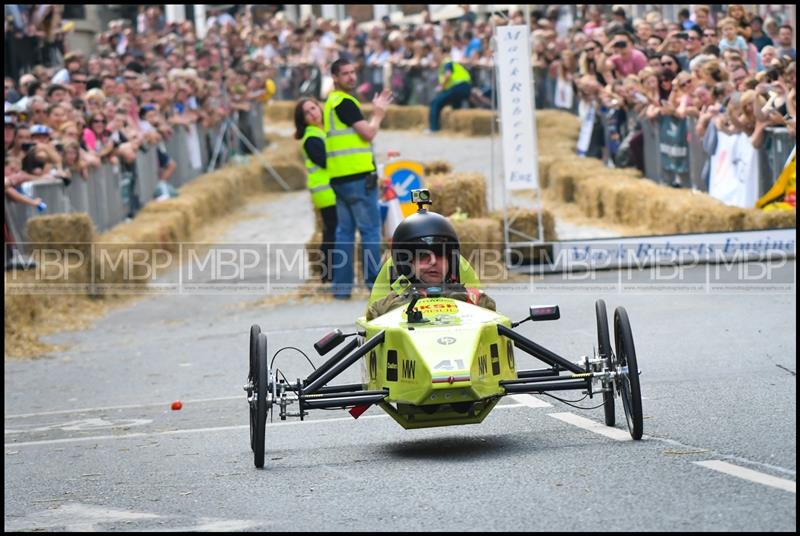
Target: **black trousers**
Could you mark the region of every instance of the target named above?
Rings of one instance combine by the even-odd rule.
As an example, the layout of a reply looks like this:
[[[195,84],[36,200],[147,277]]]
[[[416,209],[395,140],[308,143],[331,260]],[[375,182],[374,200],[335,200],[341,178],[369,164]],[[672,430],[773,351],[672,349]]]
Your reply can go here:
[[[337,214],[336,205],[320,209],[322,219],[323,233],[321,248],[321,261],[324,268],[322,280],[325,283],[332,282],[332,271],[329,265],[329,261],[331,258],[330,252],[334,249],[335,244],[337,221]]]

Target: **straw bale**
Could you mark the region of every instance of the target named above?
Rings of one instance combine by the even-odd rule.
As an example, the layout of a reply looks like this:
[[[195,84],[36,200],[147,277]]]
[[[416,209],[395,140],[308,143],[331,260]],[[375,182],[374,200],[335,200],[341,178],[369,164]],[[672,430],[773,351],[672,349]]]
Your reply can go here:
[[[542,189],[547,189],[549,186],[549,172],[552,165],[556,160],[555,156],[551,154],[542,154],[540,153],[538,158],[539,174],[539,184]]]
[[[760,209],[748,209],[745,222],[747,229],[796,228],[796,211],[782,211],[776,210],[768,211],[764,211]]]
[[[459,237],[461,255],[468,260],[478,274],[480,279],[495,279],[504,272],[502,224],[495,219],[495,218],[484,218],[450,219]]]
[[[39,264],[42,271],[42,282],[82,284],[88,282],[90,275],[89,269],[94,237],[94,225],[87,213],[78,213],[76,214],[60,214],[40,216],[29,219],[26,224],[26,235],[28,239],[28,251],[33,257],[46,261]]]
[[[538,211],[535,209],[526,209],[513,207],[509,209],[509,221],[513,221],[511,227],[516,230],[538,240]],[[548,242],[558,240],[555,226],[555,218],[550,210],[543,208],[542,214],[543,240]],[[490,216],[498,222],[502,229],[504,218],[503,211],[494,211]],[[512,241],[524,241],[527,239],[514,235],[511,236]]]
[[[550,129],[557,130],[561,132],[570,133],[577,139],[578,132],[580,128],[580,119],[575,115],[568,112],[557,110],[536,110],[535,113],[537,127],[541,129]]]
[[[296,105],[296,100],[287,101],[271,100],[264,106],[264,113],[265,123],[270,122],[293,121],[294,109]]]
[[[427,106],[417,105],[404,106],[394,105],[390,105],[382,124],[382,128],[391,129],[422,129],[428,127],[429,117],[429,109]]]
[[[589,158],[583,159],[573,159],[570,161],[563,160],[556,163],[550,167],[548,181],[549,187],[554,189],[557,198],[562,201],[571,203],[575,201],[575,190],[576,182],[580,182],[595,173],[602,172],[608,170],[598,160]]]
[[[274,170],[293,191],[305,189],[307,176],[305,166],[294,162],[285,162],[277,161],[271,164]],[[268,191],[284,191],[281,185],[276,181],[268,170],[262,167],[261,172],[262,180],[266,181],[265,188]]]
[[[437,174],[426,177],[426,186],[430,191],[433,202],[432,210],[445,216],[449,216],[458,211],[466,213],[469,217],[474,218],[482,217],[486,211],[486,179],[481,173],[450,173],[448,174]]]
[[[451,163],[447,161],[441,160],[433,160],[435,161],[424,162],[422,163],[424,171],[424,175],[427,176],[435,174],[447,174],[452,172],[453,170]]]

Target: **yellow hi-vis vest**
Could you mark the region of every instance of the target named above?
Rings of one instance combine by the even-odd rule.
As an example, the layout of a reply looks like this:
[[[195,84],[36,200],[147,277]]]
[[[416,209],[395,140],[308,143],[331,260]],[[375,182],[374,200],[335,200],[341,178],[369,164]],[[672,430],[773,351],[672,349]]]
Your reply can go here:
[[[311,194],[313,204],[318,209],[324,208],[335,205],[336,201],[335,193],[330,185],[330,177],[327,169],[321,168],[309,159],[308,155],[304,149],[305,159],[305,164],[307,172],[307,186]],[[305,143],[309,138],[314,137],[320,138],[325,142],[325,133],[319,128],[312,125],[307,125],[301,143],[304,148]]]
[[[341,177],[363,173],[368,173],[375,170],[371,144],[363,140],[353,128],[348,126],[340,120],[335,112],[335,108],[342,102],[348,99],[354,102],[357,107],[361,109],[358,100],[346,93],[335,89],[330,94],[325,103],[323,117],[326,136],[327,170],[332,180]]]
[[[445,73],[444,67],[446,63],[452,63],[453,71],[450,79],[444,89],[448,89],[457,84],[465,82],[470,83],[471,81],[471,77],[467,69],[457,62],[450,60],[443,61],[439,68],[439,83],[444,85]]]

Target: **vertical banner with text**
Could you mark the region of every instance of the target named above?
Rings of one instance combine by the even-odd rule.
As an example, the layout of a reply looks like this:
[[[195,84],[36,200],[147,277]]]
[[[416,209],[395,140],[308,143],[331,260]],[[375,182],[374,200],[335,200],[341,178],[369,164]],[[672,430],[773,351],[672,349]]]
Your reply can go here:
[[[495,34],[497,47],[496,63],[499,86],[501,112],[503,157],[506,188],[510,190],[529,189],[538,189],[537,141],[532,103],[532,71],[528,31],[524,25],[498,26]]]

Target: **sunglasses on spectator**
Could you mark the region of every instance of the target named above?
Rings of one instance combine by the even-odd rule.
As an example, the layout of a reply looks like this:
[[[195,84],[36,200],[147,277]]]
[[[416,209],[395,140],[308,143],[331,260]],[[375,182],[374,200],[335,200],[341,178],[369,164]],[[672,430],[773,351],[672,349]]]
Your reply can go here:
[[[661,62],[661,66],[665,66],[666,67],[674,65],[676,63],[673,61],[670,61],[666,62]]]
[[[681,83],[678,86],[682,88],[687,86],[691,84],[691,81],[685,81]]]
[[[87,80],[85,79],[81,79],[73,78],[72,81],[73,83],[86,84]]]
[[[687,40],[699,40],[699,38],[695,36],[691,35],[689,35],[688,37],[687,35]]]
[[[597,50],[597,48],[595,47],[592,47],[584,49],[585,52],[593,52]]]
[[[104,123],[107,121],[103,118],[96,118],[91,121],[93,124],[96,123]]]

